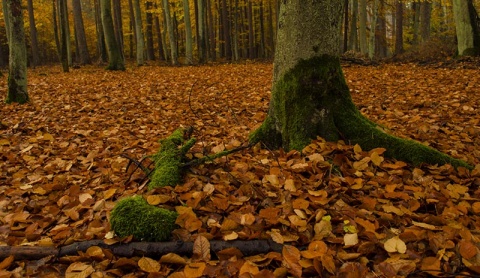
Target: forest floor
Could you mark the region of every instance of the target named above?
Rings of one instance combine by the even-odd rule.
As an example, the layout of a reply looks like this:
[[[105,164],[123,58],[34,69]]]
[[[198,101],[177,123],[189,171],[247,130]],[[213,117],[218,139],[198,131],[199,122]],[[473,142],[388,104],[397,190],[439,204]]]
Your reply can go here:
[[[176,210],[181,213],[172,240],[196,241],[269,239],[284,245],[284,249],[246,257],[232,248],[210,256],[208,244],[201,246],[202,252],[192,256],[167,255],[130,258],[115,256],[105,249],[92,248],[75,256],[37,260],[15,260],[11,257],[0,259],[0,277],[120,277],[189,277],[212,276],[275,277],[298,276],[351,277],[412,277],[456,275],[461,276],[480,275],[480,70],[458,65],[446,67],[393,64],[370,66],[345,65],[344,70],[354,101],[364,114],[398,136],[415,139],[476,166],[473,171],[428,165],[416,167],[382,157],[383,148],[366,152],[342,142],[328,143],[319,138],[300,153],[267,150],[258,145],[202,165],[192,167],[187,171],[184,184],[150,191],[139,182],[143,174],[139,171],[125,173],[128,161],[122,154],[136,159],[157,152],[160,140],[181,126],[193,126],[197,142],[188,156],[197,157],[246,144],[248,134],[261,124],[267,113],[271,86],[272,64],[249,63],[245,64],[184,67],[132,67],[124,72],[109,72],[97,67],[85,67],[62,74],[60,67],[41,67],[30,70],[28,75],[31,104],[0,106],[0,246],[62,246],[81,241],[107,238],[110,243],[120,239],[113,237],[109,227],[109,213],[118,200],[127,196],[144,195],[151,204]],[[0,83],[0,91],[5,95],[7,81],[5,76]]]

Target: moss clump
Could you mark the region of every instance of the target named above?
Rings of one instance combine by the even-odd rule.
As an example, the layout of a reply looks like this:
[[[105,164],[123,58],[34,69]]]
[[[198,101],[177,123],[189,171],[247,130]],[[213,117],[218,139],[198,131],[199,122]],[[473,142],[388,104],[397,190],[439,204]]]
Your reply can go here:
[[[155,169],[150,182],[148,186],[150,190],[155,188],[167,186],[175,186],[181,182],[182,174],[182,161],[186,153],[193,146],[195,142],[194,138],[185,141],[184,137],[189,137],[188,135],[191,131],[188,129],[183,129],[181,128],[176,130],[168,137],[162,140],[161,141],[161,146],[158,152],[153,157],[155,164]]]
[[[111,212],[110,222],[111,228],[118,236],[123,237],[131,235],[137,240],[158,242],[159,241],[166,241],[171,237],[171,233],[176,227],[175,222],[178,215],[176,212],[156,207],[148,204],[146,200],[140,196],[134,196],[119,201]]]

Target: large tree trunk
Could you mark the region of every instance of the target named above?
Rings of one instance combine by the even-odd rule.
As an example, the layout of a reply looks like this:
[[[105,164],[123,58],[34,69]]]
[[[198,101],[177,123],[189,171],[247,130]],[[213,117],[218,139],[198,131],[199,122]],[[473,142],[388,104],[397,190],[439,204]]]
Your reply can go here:
[[[15,102],[20,103],[24,103],[29,101],[29,97],[27,91],[27,56],[24,31],[23,11],[21,5],[21,0],[5,0],[4,5],[5,9],[4,10],[5,18],[7,29],[7,34],[9,49],[9,65],[8,90],[6,100],[7,103]]]
[[[387,149],[385,155],[416,164],[424,163],[439,164],[451,163],[456,166],[470,166],[464,162],[457,160],[414,141],[401,139],[390,135],[381,130],[377,125],[364,117],[353,103],[341,68],[339,59],[341,14],[343,10],[343,1],[333,0],[316,1],[284,0],[280,10],[280,20],[277,38],[277,46],[275,56],[272,95],[268,115],[261,127],[251,134],[250,139],[251,143],[262,142],[271,148],[280,148],[301,150],[319,135],[330,141],[342,139],[351,144],[358,144],[365,150],[380,147]]]
[[[125,70],[124,60],[117,41],[115,37],[111,6],[111,0],[100,0],[101,8],[101,16],[103,25],[103,29],[105,38],[109,62],[108,66],[105,68],[108,70]]]
[[[79,61],[81,65],[90,64],[90,58],[88,50],[83,20],[82,13],[81,4],[80,0],[74,0],[72,1],[74,20],[75,32],[75,36],[77,43],[77,47],[78,47],[77,51],[80,61]]]
[[[120,51],[122,55],[123,58],[124,54],[124,45],[123,30],[122,9],[121,0],[114,0],[112,4],[113,4],[113,19],[114,23],[115,37],[117,42],[119,46]]]
[[[478,16],[473,5],[473,0],[454,0],[453,3],[454,16],[455,20],[458,46],[458,56],[474,56],[480,54],[480,37],[478,23]]]

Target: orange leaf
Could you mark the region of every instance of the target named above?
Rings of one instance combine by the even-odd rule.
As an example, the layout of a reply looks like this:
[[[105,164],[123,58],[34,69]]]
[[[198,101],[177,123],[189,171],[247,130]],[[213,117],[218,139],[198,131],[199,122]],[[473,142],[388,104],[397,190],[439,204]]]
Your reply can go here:
[[[159,262],[150,258],[146,257],[142,257],[138,262],[138,265],[140,269],[144,271],[149,273],[153,272],[157,272],[160,270],[160,266]]]
[[[199,235],[194,242],[193,249],[193,253],[196,259],[205,261],[209,261],[211,257],[210,250],[210,243],[206,237]]]

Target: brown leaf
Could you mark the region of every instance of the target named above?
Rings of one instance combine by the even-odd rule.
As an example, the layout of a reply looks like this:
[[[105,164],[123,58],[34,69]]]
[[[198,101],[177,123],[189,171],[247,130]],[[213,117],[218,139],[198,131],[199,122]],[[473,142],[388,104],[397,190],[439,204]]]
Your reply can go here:
[[[295,247],[290,245],[285,245],[282,250],[283,260],[284,264],[288,266],[288,272],[294,276],[297,277],[301,277],[302,275],[302,268],[299,263],[301,255],[299,250]]]
[[[141,270],[149,273],[153,272],[157,272],[160,270],[160,266],[159,262],[150,258],[146,257],[142,257],[138,262],[138,265]]]
[[[203,236],[199,235],[195,240],[194,242],[193,249],[193,254],[196,260],[209,261],[211,257],[210,243],[208,239]]]
[[[206,264],[203,262],[199,262],[195,263],[190,263],[185,266],[184,273],[186,278],[192,278],[201,277],[206,267]]]

